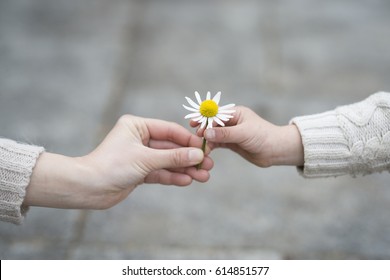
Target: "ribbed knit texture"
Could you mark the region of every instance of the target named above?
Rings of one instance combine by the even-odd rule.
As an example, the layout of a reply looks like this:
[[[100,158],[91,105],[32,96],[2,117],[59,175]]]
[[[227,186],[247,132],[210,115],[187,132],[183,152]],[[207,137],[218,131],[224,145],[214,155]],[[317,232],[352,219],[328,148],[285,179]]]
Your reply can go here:
[[[358,103],[336,108],[335,110],[313,115],[298,117],[291,120],[298,128],[301,134],[304,150],[304,157],[305,163],[302,171],[304,177],[323,177],[336,176],[348,174],[355,176],[359,174],[369,174],[375,172],[380,172],[385,170],[390,171],[390,93],[383,92],[379,92]]]
[[[23,207],[22,205],[26,192],[26,188],[29,184],[32,171],[38,157],[45,149],[41,147],[18,143],[14,141],[0,138],[0,220],[17,224],[21,224],[23,220],[24,216],[28,209],[27,207]]]

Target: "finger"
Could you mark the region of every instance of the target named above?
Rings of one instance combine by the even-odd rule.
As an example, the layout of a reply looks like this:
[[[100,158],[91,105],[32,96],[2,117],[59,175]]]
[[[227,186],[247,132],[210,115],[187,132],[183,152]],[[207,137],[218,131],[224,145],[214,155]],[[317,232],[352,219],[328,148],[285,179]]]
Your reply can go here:
[[[157,184],[169,185],[186,186],[192,183],[193,180],[204,183],[208,181],[210,177],[210,173],[204,169],[199,170],[195,167],[189,167],[191,168],[186,168],[185,173],[177,172],[173,172],[165,169],[154,171],[148,174],[145,178],[144,182],[150,184],[154,183]]]
[[[199,169],[199,170],[195,167],[191,167],[186,169],[186,174],[188,175],[195,180],[203,183],[208,181],[210,177],[210,173],[207,171],[203,169]]]
[[[203,161],[204,155],[201,149],[193,148],[179,148],[177,149],[162,150],[154,149],[150,149],[150,154],[145,160],[149,162],[146,164],[152,168],[150,171],[162,169],[176,168],[193,166]]]
[[[204,131],[208,128],[204,127],[202,128],[200,127],[199,126],[196,132],[196,135],[200,137],[204,137]],[[212,127],[219,127],[219,125],[215,122],[213,120],[213,124]]]
[[[199,137],[203,137],[204,135],[204,130],[205,132],[206,128],[201,128],[199,127],[196,132],[196,135]]]
[[[160,120],[152,119],[147,119],[146,123],[151,139],[158,140],[163,140],[172,142],[177,144],[181,146],[190,147],[188,146],[196,147],[200,146],[202,142],[200,138],[194,135],[189,131],[185,128],[175,123]]]
[[[208,171],[212,169],[214,165],[214,161],[209,157],[205,157],[202,163],[201,169],[199,170],[204,170]],[[168,169],[169,171],[177,173],[183,173],[190,174],[186,172],[188,171],[187,170],[193,167],[185,167],[183,168],[172,168]]]
[[[153,139],[149,141],[149,147],[155,149],[174,149],[183,147],[175,143],[169,141],[157,140],[153,140]]]
[[[225,127],[234,126],[238,124],[238,119],[237,115],[225,122],[223,122]],[[205,132],[207,128],[202,128],[199,126],[196,132],[196,135],[200,137],[204,137],[204,132]],[[213,121],[213,125],[212,126],[213,128],[218,127],[222,127],[219,124]],[[198,126],[190,123],[191,126],[196,127]]]
[[[202,163],[201,169],[208,171],[212,169],[214,166],[214,162],[210,157],[206,156],[202,162]]]
[[[150,140],[149,143],[148,147],[155,149],[172,149],[183,148],[183,147],[179,145],[168,141]],[[211,144],[207,143],[206,142],[205,152],[204,150],[205,155],[208,155],[211,151]]]
[[[244,133],[241,126],[234,126],[230,127],[220,127],[208,129],[205,131],[204,136],[206,139],[208,141],[216,143],[239,143],[243,141],[242,137],[243,137]]]
[[[172,149],[183,148],[183,147],[179,145],[168,141],[150,140],[149,143],[148,147],[154,149]],[[211,143],[206,143],[205,151],[205,155],[208,155],[212,149],[211,148]]]
[[[190,123],[191,128],[192,127],[196,127],[200,125],[198,122],[191,120]]]
[[[192,183],[192,179],[193,180],[191,176],[187,174],[171,172],[167,170],[163,169],[159,170],[157,170],[150,173],[146,176],[144,182],[147,183],[151,184],[153,183],[167,185],[186,186]]]

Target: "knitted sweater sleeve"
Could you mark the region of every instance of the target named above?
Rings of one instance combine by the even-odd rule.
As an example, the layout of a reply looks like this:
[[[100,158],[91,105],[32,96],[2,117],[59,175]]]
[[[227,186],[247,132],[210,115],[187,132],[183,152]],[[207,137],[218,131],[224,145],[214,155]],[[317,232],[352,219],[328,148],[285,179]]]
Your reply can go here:
[[[23,144],[10,140],[0,138],[0,220],[17,224],[21,224],[28,208],[22,205],[30,178],[37,159],[44,150],[44,148],[36,146]]]
[[[369,174],[375,172],[380,172],[385,170],[390,171],[390,93],[381,92],[372,95],[363,101],[353,104],[336,108],[335,110],[313,115],[297,117],[291,120],[299,129],[302,139],[304,150],[304,165],[300,170],[304,177],[322,177],[337,176],[347,174],[354,176],[361,174]]]

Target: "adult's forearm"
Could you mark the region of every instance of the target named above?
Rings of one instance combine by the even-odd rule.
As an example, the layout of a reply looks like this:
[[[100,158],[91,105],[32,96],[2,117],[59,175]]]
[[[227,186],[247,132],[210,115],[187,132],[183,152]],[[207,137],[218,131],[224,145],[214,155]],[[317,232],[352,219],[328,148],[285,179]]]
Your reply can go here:
[[[43,153],[38,160],[32,174],[31,179],[26,191],[26,195],[23,204],[29,206],[36,206],[60,208],[69,208],[74,209],[93,208],[95,200],[93,186],[89,181],[93,175],[89,168],[84,165],[81,158],[74,158],[52,153]]]

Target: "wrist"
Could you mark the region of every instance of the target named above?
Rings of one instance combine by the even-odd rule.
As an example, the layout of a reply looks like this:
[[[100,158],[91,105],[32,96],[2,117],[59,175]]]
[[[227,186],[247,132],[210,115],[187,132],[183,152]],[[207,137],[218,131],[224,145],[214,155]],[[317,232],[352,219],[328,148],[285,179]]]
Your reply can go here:
[[[74,158],[52,153],[43,153],[38,159],[33,171],[29,184],[26,190],[26,195],[23,204],[29,206],[35,206],[59,208],[78,209],[85,209],[94,208],[96,193],[92,179],[94,174],[90,168],[84,164],[82,158]]]
[[[282,165],[299,166],[303,166],[304,162],[304,153],[301,136],[299,130],[293,123],[289,125],[283,126],[277,128],[277,132],[272,135],[274,135],[270,140],[272,143],[273,156],[272,157],[272,165]]]

